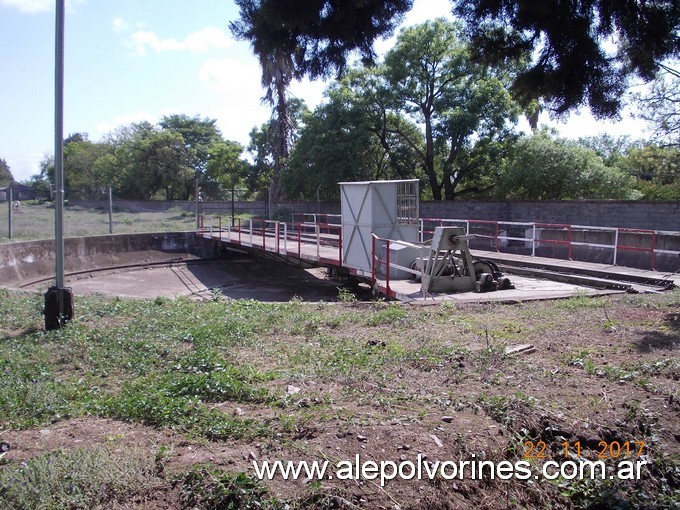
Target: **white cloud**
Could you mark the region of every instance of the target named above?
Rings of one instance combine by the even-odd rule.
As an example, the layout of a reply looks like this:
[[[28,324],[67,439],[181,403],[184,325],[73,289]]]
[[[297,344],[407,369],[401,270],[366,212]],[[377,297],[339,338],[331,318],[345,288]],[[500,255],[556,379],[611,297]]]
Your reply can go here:
[[[205,53],[214,49],[222,49],[229,48],[233,43],[233,39],[227,35],[227,33],[215,27],[208,27],[200,31],[190,34],[183,40],[178,40],[174,38],[161,39],[154,31],[138,31],[130,35],[126,44],[133,50],[133,53],[139,56],[145,56],[149,50],[157,54],[164,51],[189,51],[193,53]],[[114,31],[118,28],[122,30],[126,27],[123,20],[117,23],[114,19]]]
[[[255,58],[244,61],[233,58],[213,58],[205,61],[199,72],[199,80],[209,88],[214,99],[209,112],[203,112],[208,116],[217,119],[219,127],[226,139],[237,141],[245,145],[249,142],[249,134],[252,128],[258,127],[271,117],[271,109],[260,101],[264,91],[261,84],[261,70]],[[322,99],[326,84],[320,81],[312,82],[305,79],[300,82],[292,82],[290,90],[291,95],[303,99],[310,108],[314,109]]]
[[[55,9],[55,0],[0,0],[0,6],[18,9],[20,11],[26,13],[30,13],[53,12]],[[66,8],[72,8],[76,5],[84,2],[86,0],[66,0]]]
[[[204,63],[199,72],[199,78],[213,93],[214,100],[210,107],[209,116],[217,119],[219,127],[225,138],[247,144],[249,140],[248,134],[253,127],[261,125],[270,117],[270,110],[261,104],[260,98],[263,94],[260,79],[260,69],[256,61],[244,62],[230,58],[219,59],[211,58]]]
[[[113,21],[113,29],[115,34],[120,34],[126,32],[130,29],[130,25],[124,18],[120,17],[116,17]]]
[[[29,180],[31,176],[40,173],[40,164],[46,155],[45,153],[35,152],[18,152],[17,154],[10,152],[5,155],[5,159],[15,180],[19,182]]]

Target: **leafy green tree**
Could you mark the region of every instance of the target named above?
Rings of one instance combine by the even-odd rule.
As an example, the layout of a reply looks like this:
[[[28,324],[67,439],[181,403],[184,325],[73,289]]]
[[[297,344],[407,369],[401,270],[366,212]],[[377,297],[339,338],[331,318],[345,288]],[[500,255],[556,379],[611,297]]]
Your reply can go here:
[[[215,190],[212,195],[216,195],[221,198],[225,198],[229,195],[228,191],[234,188],[241,190],[244,186],[244,179],[247,174],[248,166],[247,162],[243,160],[241,156],[244,149],[242,145],[232,141],[226,141],[212,145],[210,152],[205,175],[207,183],[215,186]]]
[[[655,145],[648,145],[643,147],[630,149],[620,165],[637,180],[637,187],[642,194],[642,199],[649,200],[680,200],[680,147],[662,147]]]
[[[260,62],[262,73],[262,84],[265,90],[264,100],[273,107],[273,115],[267,130],[273,163],[270,174],[269,199],[274,200],[281,198],[280,176],[287,162],[292,145],[292,129],[287,91],[292,80],[307,75],[313,77],[326,76],[334,69],[343,70],[347,55],[357,49],[367,61],[374,57],[372,42],[378,36],[391,31],[398,16],[410,8],[411,0],[351,0],[340,2],[325,0],[312,0],[305,2],[294,2],[275,0],[235,0],[240,10],[240,19],[230,24],[232,32],[238,39],[249,41]]]
[[[309,0],[302,2],[291,0],[234,0],[239,8],[240,18],[229,25],[236,37],[251,42],[255,55],[284,56],[290,60],[286,65],[294,78],[300,78],[306,75],[311,78],[328,77],[335,73],[339,75],[344,71],[348,56],[357,51],[365,65],[376,59],[373,44],[376,38],[389,35],[400,22],[403,16],[412,6],[412,0]]]
[[[195,151],[189,148],[181,134],[173,131],[160,129],[147,122],[143,122],[120,128],[108,138],[113,149],[110,157],[106,157],[99,164],[102,173],[108,176],[114,184],[115,193],[119,196],[127,198],[148,200],[156,197],[170,200],[187,199],[194,193],[194,171],[190,165],[195,159]]]
[[[71,135],[64,143],[64,178],[65,188],[70,198],[101,198],[103,189],[109,185],[104,176],[97,172],[96,161],[108,151],[108,147],[101,143],[94,143],[88,140],[87,135],[78,134],[77,136]]]
[[[409,130],[414,138],[418,136],[417,126],[407,126],[407,121],[393,113],[378,109],[362,95],[357,95],[348,85],[349,80],[344,80],[327,90],[328,101],[306,116],[303,129],[290,158],[288,167],[281,180],[290,198],[335,200],[339,198],[338,182],[413,177],[418,160],[414,150],[393,134],[397,128],[405,132]],[[362,70],[349,75],[364,74]]]
[[[14,180],[9,166],[4,159],[0,158],[0,187],[6,187],[10,185]]]
[[[654,81],[650,91],[646,94],[636,94],[636,100],[640,111],[639,116],[650,124],[654,131],[653,137],[660,145],[680,147],[680,72],[671,69],[666,67],[667,71],[659,76]]]
[[[631,149],[641,147],[645,144],[640,140],[635,140],[628,136],[620,136],[616,137],[609,134],[600,134],[600,135],[578,138],[578,143],[583,146],[594,150],[604,161],[607,166],[620,166],[622,160]]]
[[[189,162],[189,166],[195,169],[198,177],[206,170],[213,146],[224,142],[222,134],[216,124],[217,119],[201,118],[198,116],[191,117],[183,114],[176,114],[162,117],[158,125],[164,130],[172,131],[181,135],[188,151],[192,151],[195,156],[194,160]]]
[[[281,173],[285,172],[288,158],[278,160],[279,152],[280,134],[277,118],[272,118],[269,122],[251,130],[250,135],[250,142],[246,150],[251,154],[253,162],[246,171],[244,182],[250,190],[255,191],[268,189],[268,194],[270,201],[276,197],[272,193],[272,182],[276,181],[279,187]],[[286,109],[288,126],[286,130],[291,146],[296,142],[302,123],[302,119],[309,110],[302,99],[288,99]]]
[[[573,0],[454,0],[455,13],[468,24],[479,62],[497,63],[515,59],[527,59],[533,57],[531,66],[517,76],[513,85],[514,94],[525,104],[534,99],[541,99],[559,115],[587,103],[595,117],[612,117],[620,110],[622,94],[627,85],[627,77],[634,75],[648,81],[656,75],[664,59],[677,57],[680,51],[678,43],[678,30],[680,22],[680,4],[675,0]]]
[[[386,55],[384,69],[387,90],[391,92],[393,108],[406,114],[407,118],[421,127],[424,137],[424,144],[410,138],[407,133],[398,133],[420,155],[420,163],[427,178],[435,200],[452,200],[465,189],[483,190],[475,186],[468,187],[478,171],[480,159],[471,156],[478,144],[483,141],[487,144],[492,141],[498,145],[505,141],[510,142],[513,138],[509,124],[516,121],[520,110],[504,86],[503,80],[507,78],[505,70],[497,70],[473,64],[469,58],[469,46],[458,26],[443,19],[437,20],[403,30],[399,36],[396,46]]]
[[[629,175],[615,167],[607,167],[601,157],[594,151],[583,146],[572,140],[551,138],[547,132],[540,132],[531,136],[518,140],[509,156],[504,174],[495,191],[498,198],[526,200],[629,199],[639,198],[634,181]]]

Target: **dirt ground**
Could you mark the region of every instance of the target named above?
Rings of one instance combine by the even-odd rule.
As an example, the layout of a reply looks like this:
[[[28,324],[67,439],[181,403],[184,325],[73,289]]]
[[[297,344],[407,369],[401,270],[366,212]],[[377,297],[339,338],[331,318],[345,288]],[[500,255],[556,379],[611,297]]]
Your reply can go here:
[[[253,460],[340,460],[407,461],[511,460],[527,460],[537,467],[549,460],[565,463],[564,442],[572,453],[578,443],[584,458],[595,460],[603,452],[608,467],[624,457],[612,454],[612,445],[631,445],[630,459],[646,461],[641,480],[610,485],[569,484],[563,479],[553,483],[539,477],[528,480],[391,480],[383,487],[375,480],[325,480],[319,487],[303,479],[293,482],[277,478],[266,484],[274,496],[308,502],[308,508],[435,509],[472,508],[629,508],[640,506],[640,494],[668,495],[647,508],[679,508],[680,408],[678,350],[680,343],[680,310],[676,300],[667,306],[650,304],[627,295],[603,298],[603,307],[538,304],[540,315],[528,305],[503,306],[475,305],[454,309],[441,307],[408,307],[399,321],[367,327],[355,324],[336,330],[333,326],[317,325],[319,336],[282,333],[267,339],[292,351],[323,340],[324,331],[343,341],[351,340],[357,351],[367,356],[400,345],[397,336],[422,346],[422,355],[409,356],[401,363],[382,367],[381,373],[349,372],[327,376],[301,373],[271,382],[272,390],[288,395],[284,406],[221,402],[214,405],[226,413],[266,421],[293,418],[293,427],[259,440],[208,441],[142,425],[92,417],[63,420],[37,429],[2,432],[2,439],[12,445],[4,461],[17,462],[47,451],[104,445],[115,450],[140,449],[152,456],[162,445],[170,452],[164,464],[165,486],[123,504],[126,509],[178,508],[178,486],[172,475],[198,464],[253,474]],[[500,348],[490,347],[489,333],[466,334],[468,316],[488,317],[489,324],[508,335]],[[327,307],[328,320],[348,310],[369,318],[381,307],[368,302]],[[248,348],[239,353],[239,360],[260,367],[276,366],[267,350]],[[453,345],[454,340],[461,348],[434,355],[427,344]],[[514,345],[532,346],[518,354],[507,354]]]

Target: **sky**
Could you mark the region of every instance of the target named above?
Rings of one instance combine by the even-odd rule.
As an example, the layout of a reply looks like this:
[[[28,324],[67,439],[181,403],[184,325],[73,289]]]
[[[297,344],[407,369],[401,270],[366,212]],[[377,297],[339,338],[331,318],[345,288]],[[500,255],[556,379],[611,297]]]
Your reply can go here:
[[[247,144],[250,130],[269,119],[270,110],[261,104],[260,69],[248,43],[233,39],[227,25],[238,18],[238,8],[229,0],[66,0],[64,134],[87,133],[90,140],[97,141],[118,127],[145,120],[156,123],[165,115],[180,114],[215,119],[225,138]],[[7,162],[16,180],[23,181],[38,173],[40,160],[54,151],[54,76],[55,0],[0,0],[0,157]],[[554,122],[544,113],[539,121],[557,128],[562,136],[575,137],[604,133],[644,137],[645,124],[625,114],[620,122],[598,122],[587,113],[572,116],[565,122]],[[450,16],[450,0],[415,0],[413,8],[405,18],[403,26],[410,26],[440,16]],[[313,108],[323,100],[324,82],[304,80],[293,84],[291,92]],[[394,38],[375,43],[378,54],[387,51],[394,42]]]

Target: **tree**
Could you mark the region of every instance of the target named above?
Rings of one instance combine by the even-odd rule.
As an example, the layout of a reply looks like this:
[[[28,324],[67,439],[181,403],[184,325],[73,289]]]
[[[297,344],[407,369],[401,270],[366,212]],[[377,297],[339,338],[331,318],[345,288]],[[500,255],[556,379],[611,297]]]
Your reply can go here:
[[[640,148],[631,148],[621,162],[621,167],[636,179],[638,188],[642,194],[641,198],[647,200],[680,200],[680,147],[662,147],[655,145],[648,145]]]
[[[276,181],[276,186],[280,186],[280,176],[285,167],[280,157],[280,136],[278,119],[272,118],[269,122],[250,131],[250,142],[247,149],[252,155],[254,162],[247,171],[245,180],[250,190],[261,190],[269,188],[269,199],[273,201],[275,197],[272,193],[272,183]],[[290,140],[290,146],[296,141],[303,117],[308,110],[302,99],[288,99],[286,107],[287,123],[286,135]]]
[[[424,136],[424,145],[410,138],[407,133],[397,132],[420,155],[420,161],[435,200],[452,200],[460,193],[459,186],[468,191],[483,191],[477,186],[468,186],[479,169],[480,158],[472,157],[475,148],[493,141],[499,149],[503,141],[513,140],[508,124],[516,121],[520,110],[511,98],[503,83],[507,77],[505,71],[472,64],[469,58],[469,47],[458,25],[439,19],[401,31],[396,45],[385,57],[384,71],[386,90],[391,93],[394,108],[405,113],[410,120],[421,126]]]
[[[213,145],[222,143],[224,142],[222,134],[216,124],[217,119],[201,118],[198,116],[191,117],[183,114],[175,114],[162,117],[158,125],[164,130],[172,131],[181,135],[188,151],[193,151],[194,157],[194,161],[189,162],[189,166],[195,169],[198,177],[205,171],[209,160]]]
[[[680,146],[680,74],[676,72],[664,72],[652,84],[650,92],[644,95],[637,94],[636,98],[640,111],[640,117],[649,123],[654,129],[654,138],[659,144],[669,146]]]
[[[292,80],[307,75],[311,77],[326,76],[334,69],[341,71],[344,67],[347,54],[358,49],[365,60],[374,58],[372,43],[375,38],[391,31],[398,16],[410,8],[411,0],[350,0],[342,2],[327,0],[313,0],[301,3],[291,0],[235,0],[240,10],[240,20],[230,23],[232,33],[239,39],[249,41],[260,62],[262,73],[262,84],[265,89],[264,100],[275,109],[267,131],[272,150],[273,162],[269,192],[270,201],[281,198],[280,175],[290,154],[291,143],[291,127],[288,106],[287,90]]]
[[[110,150],[105,144],[89,142],[87,135],[78,133],[67,138],[64,143],[64,180],[65,188],[71,198],[102,198],[102,189],[109,186],[106,177],[97,172],[96,161]]]
[[[231,30],[237,38],[250,41],[257,56],[268,55],[270,59],[279,56],[289,58],[287,65],[292,72],[292,76],[298,79],[306,75],[313,79],[319,77],[328,77],[335,73],[340,76],[345,69],[348,56],[354,52],[358,52],[364,64],[372,63],[375,58],[373,43],[378,37],[389,35],[400,22],[403,16],[412,6],[412,0],[308,0],[304,2],[293,0],[235,0],[240,10],[240,19],[230,23]]]
[[[9,166],[4,159],[0,158],[0,187],[6,187],[10,185],[14,180]]]
[[[678,32],[680,21],[680,4],[675,0],[454,0],[454,12],[466,22],[480,62],[497,63],[515,59],[529,59],[534,54],[533,64],[514,79],[513,91],[523,104],[535,99],[541,99],[557,113],[561,114],[587,103],[595,117],[613,117],[620,111],[622,94],[626,87],[627,77],[635,75],[647,81],[655,77],[663,59],[677,57],[680,51]],[[611,51],[613,41],[617,48]]]
[[[188,199],[194,192],[194,171],[190,165],[196,159],[194,149],[189,148],[181,134],[173,131],[160,129],[147,122],[141,122],[120,128],[107,138],[112,150],[108,155],[97,161],[97,167],[113,184],[115,194],[126,198],[147,200],[160,196],[168,200]]]
[[[347,84],[347,80],[330,87],[327,93],[328,101],[318,106],[314,112],[305,116],[304,127],[291,155],[288,167],[282,176],[282,183],[291,198],[335,200],[339,198],[339,182],[412,177],[418,160],[411,148],[393,137],[386,129],[387,123],[395,129],[407,121],[393,114],[379,115],[364,98],[356,95]],[[411,126],[415,138],[417,129]],[[405,131],[408,126],[400,126]]]
[[[209,185],[215,184],[216,189],[216,194],[221,198],[228,196],[228,192],[234,188],[241,188],[243,185],[243,180],[247,174],[248,164],[240,157],[244,149],[242,145],[232,141],[226,141],[213,145],[210,150],[209,157],[205,173],[206,181]]]
[[[534,200],[621,199],[632,199],[640,197],[634,188],[634,181],[624,172],[615,167],[607,167],[602,159],[596,152],[570,140],[552,138],[544,131],[518,141],[509,156],[504,174],[496,189],[496,196],[505,199]]]

